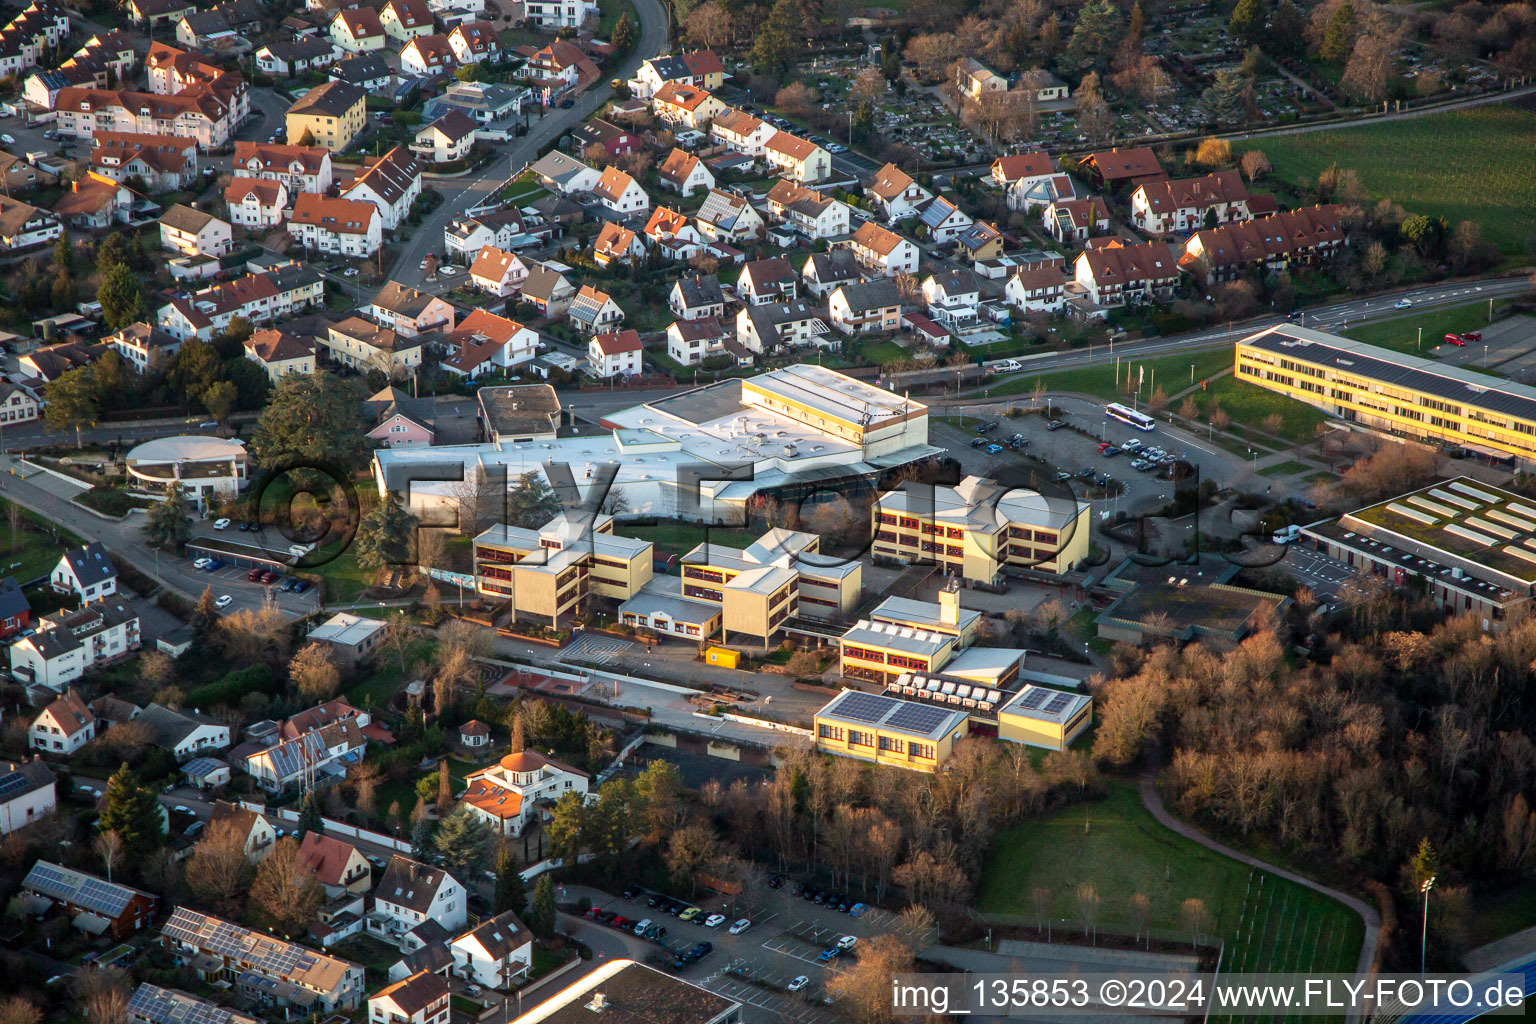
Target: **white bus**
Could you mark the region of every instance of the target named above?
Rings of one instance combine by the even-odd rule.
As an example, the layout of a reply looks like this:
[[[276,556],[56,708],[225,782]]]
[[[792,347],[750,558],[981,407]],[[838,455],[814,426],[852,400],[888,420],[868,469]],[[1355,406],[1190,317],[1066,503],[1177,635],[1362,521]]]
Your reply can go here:
[[[1111,403],[1105,406],[1106,416],[1116,419],[1142,431],[1153,431],[1155,422],[1151,417],[1119,404]]]

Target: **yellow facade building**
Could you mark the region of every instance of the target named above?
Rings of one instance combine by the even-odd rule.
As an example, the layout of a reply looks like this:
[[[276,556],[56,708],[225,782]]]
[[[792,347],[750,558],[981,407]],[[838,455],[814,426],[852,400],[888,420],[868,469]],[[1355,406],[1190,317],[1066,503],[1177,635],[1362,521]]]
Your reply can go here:
[[[1063,750],[1092,723],[1092,697],[1033,685],[1026,685],[997,712],[999,739],[1055,750]]]
[[[314,145],[335,153],[345,150],[366,126],[366,95],[362,89],[349,83],[332,80],[312,89],[292,105],[286,113],[287,144],[292,145]]]
[[[1482,455],[1528,467],[1536,461],[1536,388],[1479,373],[1469,369],[1363,344],[1319,331],[1283,323],[1238,341],[1235,347],[1234,377],[1306,403],[1345,421],[1410,438],[1466,448]]]
[[[936,773],[953,751],[954,743],[969,733],[969,716],[965,711],[846,689],[815,714],[813,728],[815,747],[823,752],[916,771]]]
[[[989,585],[998,581],[1005,566],[1059,575],[1077,568],[1089,555],[1091,530],[1088,504],[1068,494],[1054,496],[1023,488],[1008,490],[989,479],[971,475],[954,487],[911,483],[881,495],[872,516],[874,557],[906,563],[932,562],[946,575]]]
[[[652,579],[653,555],[651,542],[612,535],[612,516],[589,517],[567,513],[536,530],[496,525],[477,536],[474,543],[476,586],[480,593],[511,600],[516,619],[556,628],[566,628],[578,620],[590,595],[621,603],[633,598]]]

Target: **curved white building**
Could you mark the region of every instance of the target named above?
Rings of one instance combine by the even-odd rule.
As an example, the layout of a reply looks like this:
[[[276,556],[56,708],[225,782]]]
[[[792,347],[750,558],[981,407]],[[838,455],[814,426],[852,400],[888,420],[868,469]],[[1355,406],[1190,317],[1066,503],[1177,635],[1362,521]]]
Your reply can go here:
[[[173,483],[179,485],[184,495],[193,500],[201,500],[216,494],[234,495],[248,484],[248,455],[243,441],[195,435],[181,435],[148,441],[133,448],[126,456],[126,471],[131,478],[152,489],[168,490]]]

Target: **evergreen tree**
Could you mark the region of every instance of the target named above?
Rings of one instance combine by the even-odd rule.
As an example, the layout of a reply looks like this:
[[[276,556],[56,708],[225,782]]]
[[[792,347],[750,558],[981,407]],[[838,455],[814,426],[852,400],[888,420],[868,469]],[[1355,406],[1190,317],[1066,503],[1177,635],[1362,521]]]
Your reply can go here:
[[[138,274],[126,263],[118,263],[103,271],[97,294],[97,301],[101,304],[103,320],[109,329],[115,330],[143,319],[148,303],[146,291]]]
[[[533,529],[540,528],[562,510],[557,495],[538,472],[529,472],[521,476],[516,487],[507,493],[507,525]]]
[[[318,833],[323,833],[323,813],[318,793],[312,788],[305,793],[301,805],[298,829],[301,838],[311,831]]]
[[[52,266],[57,270],[72,277],[76,272],[76,262],[72,242],[67,234],[63,234],[57,241],[54,250]]]
[[[627,54],[632,50],[636,42],[636,31],[627,11],[622,13],[620,19],[616,24],[610,41],[620,54]]]
[[[1301,52],[1304,33],[1303,21],[1300,11],[1291,0],[1282,0],[1276,10],[1269,32],[1264,35],[1264,44],[1268,50],[1278,56],[1296,56]]]
[[[1229,30],[1245,44],[1251,45],[1259,41],[1263,36],[1265,24],[1265,13],[1261,0],[1239,0],[1229,20]]]
[[[455,870],[461,878],[478,873],[490,856],[495,845],[495,836],[481,818],[466,806],[443,819],[434,837],[434,844],[451,870]]]
[[[173,488],[165,499],[150,506],[146,512],[142,531],[149,543],[162,549],[175,550],[189,538],[192,529],[188,520],[189,510],[184,496],[180,488]]]
[[[1353,6],[1346,0],[1335,12],[1329,21],[1319,51],[1319,56],[1330,62],[1339,62],[1345,60],[1353,50],[1356,32]]]
[[[1067,56],[1078,70],[1101,69],[1105,66],[1119,32],[1119,10],[1111,0],[1088,0],[1080,10],[1077,21],[1067,48]]]
[[[544,939],[552,938],[555,932],[558,909],[554,887],[548,872],[540,876],[535,886],[526,921],[531,931],[537,936]]]
[[[413,553],[412,541],[418,522],[418,518],[403,509],[396,492],[390,491],[363,516],[354,539],[357,563],[365,568],[381,568],[385,566],[407,564]]]
[[[1140,39],[1144,34],[1145,28],[1145,18],[1139,0],[1134,0],[1129,17],[1127,29],[1127,37]]]
[[[310,375],[290,374],[283,377],[276,386],[253,434],[251,447],[259,464],[265,468],[277,470],[300,466],[332,466],[345,471],[358,470],[366,464],[369,452],[360,403],[353,387],[328,372],[322,371]]]
[[[44,412],[44,420],[50,428],[58,430],[73,430],[77,436],[77,447],[83,446],[81,431],[84,426],[93,424],[99,415],[99,395],[96,387],[93,367],[87,365],[67,371],[46,386],[45,392],[46,404]]]
[[[128,264],[131,256],[128,240],[122,233],[113,233],[108,235],[96,246],[95,261],[97,268],[103,273],[115,267]]]
[[[423,814],[413,822],[411,836],[413,858],[422,861],[426,861],[432,852],[433,844],[434,822]]]
[[[114,831],[122,838],[125,850],[131,855],[145,855],[159,848],[163,842],[162,823],[165,812],[159,803],[155,790],[142,786],[127,764],[123,763],[108,781],[98,827],[101,832]]]
[[[497,855],[495,867],[496,877],[493,904],[496,914],[511,911],[522,919],[527,913],[527,896],[525,887],[521,877],[518,860],[510,848],[503,848]]]

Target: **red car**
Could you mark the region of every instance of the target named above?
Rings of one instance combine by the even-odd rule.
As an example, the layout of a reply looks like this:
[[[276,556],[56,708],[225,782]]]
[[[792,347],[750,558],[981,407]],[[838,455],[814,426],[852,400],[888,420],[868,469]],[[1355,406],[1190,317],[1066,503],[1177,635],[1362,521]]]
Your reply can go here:
[[[1100,452],[1102,452],[1109,448],[1114,446],[1108,442],[1102,442],[1098,444],[1097,449]]]
[[[1468,332],[1463,332],[1460,336],[1463,342],[1481,342],[1482,338],[1482,331],[1470,331]]]
[[[1464,346],[1466,342],[1461,335],[1453,333],[1448,333],[1444,335],[1444,342],[1460,347]]]
[[[261,583],[269,585],[281,579],[281,574],[274,571],[269,570],[262,573],[260,577]]]
[[[262,580],[266,571],[258,567],[250,570],[247,574],[246,579],[251,582],[257,582]]]

